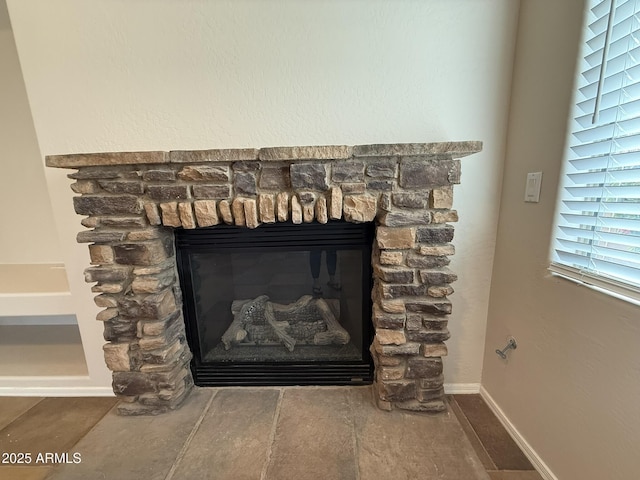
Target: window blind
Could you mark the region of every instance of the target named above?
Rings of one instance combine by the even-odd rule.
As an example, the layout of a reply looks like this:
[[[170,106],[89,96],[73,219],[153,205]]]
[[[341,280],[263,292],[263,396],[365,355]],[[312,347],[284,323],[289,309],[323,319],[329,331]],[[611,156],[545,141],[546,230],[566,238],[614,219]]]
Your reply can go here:
[[[578,68],[574,99],[574,105],[565,155],[564,173],[561,184],[552,251],[551,270],[638,299],[640,295],[640,0],[589,0],[585,23],[581,60]]]

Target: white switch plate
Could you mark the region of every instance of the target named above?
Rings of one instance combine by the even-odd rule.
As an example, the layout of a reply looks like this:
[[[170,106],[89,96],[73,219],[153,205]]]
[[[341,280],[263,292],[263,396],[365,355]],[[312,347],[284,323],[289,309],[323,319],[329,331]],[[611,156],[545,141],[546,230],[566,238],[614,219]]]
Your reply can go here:
[[[532,172],[527,174],[527,179],[525,191],[525,202],[535,203],[539,203],[541,185],[542,177],[542,172]]]

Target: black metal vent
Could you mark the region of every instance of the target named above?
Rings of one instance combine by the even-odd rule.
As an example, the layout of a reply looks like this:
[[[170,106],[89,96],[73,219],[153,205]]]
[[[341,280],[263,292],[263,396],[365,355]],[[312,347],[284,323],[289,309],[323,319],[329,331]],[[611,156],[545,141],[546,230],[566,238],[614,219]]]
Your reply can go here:
[[[225,225],[191,230],[181,229],[176,230],[176,246],[180,249],[184,248],[194,250],[236,249],[277,248],[298,250],[312,248],[322,248],[335,246],[344,247],[350,247],[371,246],[374,234],[372,223],[358,224],[343,222],[330,222],[326,224],[310,223],[295,225],[289,222],[283,223],[265,224],[255,229]]]

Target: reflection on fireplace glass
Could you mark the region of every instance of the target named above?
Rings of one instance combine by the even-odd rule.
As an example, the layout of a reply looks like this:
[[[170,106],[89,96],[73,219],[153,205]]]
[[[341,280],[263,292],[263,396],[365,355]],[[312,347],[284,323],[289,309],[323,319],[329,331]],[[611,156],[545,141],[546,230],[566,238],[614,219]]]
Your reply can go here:
[[[223,362],[360,361],[363,357],[362,307],[363,303],[363,256],[359,250],[312,247],[306,250],[288,251],[245,251],[238,253],[191,253],[191,281],[196,302],[195,311],[201,357],[203,362]]]

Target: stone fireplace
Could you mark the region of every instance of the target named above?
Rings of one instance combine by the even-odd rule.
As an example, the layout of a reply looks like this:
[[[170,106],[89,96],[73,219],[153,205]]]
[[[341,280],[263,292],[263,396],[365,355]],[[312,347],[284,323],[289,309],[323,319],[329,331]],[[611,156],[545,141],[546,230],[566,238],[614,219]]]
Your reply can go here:
[[[221,224],[259,230],[261,225],[282,222],[322,225],[341,220],[352,223],[374,222],[375,230],[371,258],[373,277],[371,314],[374,336],[370,349],[375,367],[373,392],[379,408],[436,412],[445,409],[441,358],[447,354],[447,325],[454,274],[447,267],[454,252],[452,223],[458,219],[452,207],[453,185],[460,182],[460,158],[481,150],[481,142],[444,143],[289,147],[189,151],[101,153],[47,156],[47,166],[78,170],[71,174],[75,212],[85,216],[81,224],[90,229],[78,233],[78,242],[89,243],[90,265],[85,274],[87,282],[94,283],[95,303],[103,309],[96,318],[104,324],[105,362],[113,374],[113,390],[120,400],[120,414],[156,414],[178,407],[194,385],[191,369],[192,352],[187,341],[183,311],[183,293],[176,271],[175,229],[217,228]]]

